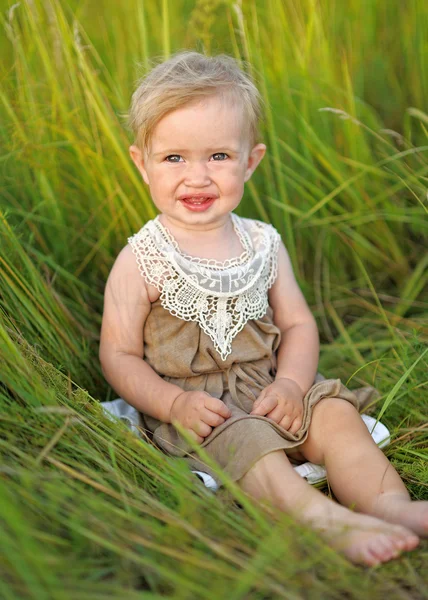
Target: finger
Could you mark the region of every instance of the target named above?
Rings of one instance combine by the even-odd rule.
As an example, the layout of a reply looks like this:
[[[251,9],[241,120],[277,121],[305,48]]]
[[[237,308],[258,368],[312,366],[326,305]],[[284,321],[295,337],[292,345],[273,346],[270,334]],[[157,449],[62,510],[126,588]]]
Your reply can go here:
[[[290,419],[290,424],[298,415],[292,404],[287,403],[284,405],[279,404],[276,408],[268,414],[266,416],[273,419],[278,423],[285,417],[288,416]]]
[[[259,403],[262,400],[266,394],[266,389],[268,388],[264,388],[260,393],[254,403],[255,404]]]
[[[270,396],[266,396],[259,402],[255,403],[250,414],[254,414],[264,416],[268,413],[272,411],[277,405],[277,401],[274,397]]]
[[[291,424],[293,420],[292,416],[288,415],[285,415],[281,421],[280,420],[279,425],[288,431]]]
[[[212,427],[201,421],[198,421],[193,427],[193,431],[198,435],[203,437],[204,438],[208,436],[211,432],[212,431]]]
[[[296,417],[289,428],[289,432],[293,434],[296,434],[302,426],[302,417],[298,416],[300,417]]]
[[[278,406],[264,416],[271,419],[277,423],[278,423],[287,415],[283,406],[276,405]]]
[[[253,404],[253,409],[257,407],[263,400],[266,394],[266,387],[259,395],[258,397]]]
[[[195,432],[196,431],[190,430],[188,429],[187,431],[191,437],[193,439],[199,444],[200,444],[204,441],[204,437],[202,437]]]
[[[205,408],[213,412],[218,414],[226,419],[231,416],[231,412],[229,408],[220,400],[216,398],[210,396],[205,399],[204,404]]]
[[[263,416],[273,410],[277,405],[277,401],[275,397],[266,395],[259,404],[256,405],[252,410],[250,414],[254,414]]]
[[[212,427],[216,427],[220,425],[225,422],[226,419],[220,415],[219,414],[207,409],[203,409],[205,410],[201,412],[200,416],[202,421]]]

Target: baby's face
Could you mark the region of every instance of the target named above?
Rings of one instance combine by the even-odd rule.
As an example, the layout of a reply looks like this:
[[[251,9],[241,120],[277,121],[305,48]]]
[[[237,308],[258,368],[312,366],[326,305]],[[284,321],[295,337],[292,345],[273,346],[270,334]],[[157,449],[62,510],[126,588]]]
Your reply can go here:
[[[214,96],[193,104],[184,106],[166,115],[154,128],[148,152],[143,154],[136,146],[131,146],[130,152],[145,181],[149,186],[152,198],[157,207],[174,225],[188,229],[210,227],[220,225],[229,218],[229,213],[237,207],[243,195],[245,181],[249,179],[265,153],[266,145],[259,144],[251,148],[242,126],[243,112]]]

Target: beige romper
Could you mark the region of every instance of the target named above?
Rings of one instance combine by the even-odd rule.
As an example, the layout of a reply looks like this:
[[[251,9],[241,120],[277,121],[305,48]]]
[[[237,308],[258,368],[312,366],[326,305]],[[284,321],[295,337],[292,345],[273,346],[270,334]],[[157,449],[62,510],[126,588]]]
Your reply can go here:
[[[250,414],[253,403],[264,388],[274,380],[276,368],[276,351],[279,345],[281,333],[273,321],[273,312],[265,298],[260,305],[260,300],[276,277],[276,257],[279,236],[270,225],[233,216],[235,228],[255,226],[256,230],[247,239],[249,255],[262,254],[265,248],[266,265],[261,260],[259,283],[250,279],[257,269],[250,268],[248,278],[238,267],[238,276],[245,282],[243,295],[250,293],[250,298],[238,305],[239,315],[228,305],[231,295],[223,291],[215,298],[210,277],[204,281],[208,265],[197,260],[195,273],[192,258],[181,254],[177,263],[178,246],[168,232],[157,219],[150,221],[130,240],[142,274],[149,283],[156,285],[161,291],[161,296],[153,305],[144,327],[144,359],[164,380],[177,385],[184,390],[202,390],[223,401],[231,411],[231,416],[222,424],[214,428],[201,444],[205,451],[235,481],[239,480],[260,458],[272,451],[296,449],[307,439],[313,406],[323,398],[338,397],[350,402],[360,411],[370,402],[375,390],[370,386],[351,391],[344,386],[339,379],[326,379],[318,373],[313,385],[305,396],[303,424],[295,435],[284,429],[267,417]],[[197,455],[173,426],[141,413],[141,425],[152,433],[153,441],[168,454],[186,459],[191,468],[207,472],[220,484],[218,477]],[[219,268],[218,262],[215,266],[223,281],[226,272],[237,269],[236,263]],[[227,339],[227,332],[240,317],[242,328]],[[199,302],[199,312],[189,313],[189,306]],[[209,286],[204,297],[203,287],[197,282],[197,278]],[[200,298],[204,298],[213,299],[214,304],[207,306]],[[254,315],[258,309],[262,314],[247,320],[244,315]],[[240,261],[248,261],[248,256],[243,254]],[[261,242],[260,231],[264,234],[264,246]],[[193,272],[185,273],[190,263]],[[232,282],[232,292],[238,286]],[[269,236],[273,242],[269,248]],[[179,262],[184,258],[187,263]]]

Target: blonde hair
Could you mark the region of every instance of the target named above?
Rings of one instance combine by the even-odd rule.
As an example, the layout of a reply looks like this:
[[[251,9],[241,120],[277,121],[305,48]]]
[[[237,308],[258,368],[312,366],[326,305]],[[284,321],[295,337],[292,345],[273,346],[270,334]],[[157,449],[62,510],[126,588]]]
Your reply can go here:
[[[262,99],[258,90],[249,75],[242,71],[236,60],[225,54],[209,57],[194,51],[181,51],[155,67],[138,82],[138,86],[133,94],[128,117],[128,124],[134,135],[135,143],[143,152],[148,149],[153,130],[159,121],[170,112],[183,106],[211,96],[219,96],[223,99],[238,105],[242,108],[244,128],[252,147],[258,141],[259,135],[258,123],[260,119]]]

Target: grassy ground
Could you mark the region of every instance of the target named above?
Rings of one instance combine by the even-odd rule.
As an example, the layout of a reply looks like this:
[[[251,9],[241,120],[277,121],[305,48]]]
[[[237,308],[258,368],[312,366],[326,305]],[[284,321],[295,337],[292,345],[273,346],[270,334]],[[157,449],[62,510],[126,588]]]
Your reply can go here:
[[[382,393],[373,411],[392,431],[392,444],[385,450],[415,499],[427,498],[427,411],[428,267],[427,240],[428,116],[423,110],[428,91],[428,17],[424,2],[279,0],[234,2],[227,0],[130,0],[125,3],[52,0],[25,0],[15,4],[3,1],[0,76],[0,285],[0,524],[0,598],[7,600],[27,599],[218,598],[238,599],[297,598],[427,598],[426,544],[397,560],[372,570],[352,566],[322,543],[315,535],[274,512],[266,512],[249,501],[229,481],[216,496],[195,483],[182,461],[173,461],[103,416],[98,402],[116,397],[103,379],[97,356],[104,284],[113,261],[129,235],[155,214],[146,191],[126,152],[131,137],[122,125],[134,83],[154,59],[184,48],[229,53],[249,63],[266,101],[263,136],[269,153],[247,188],[240,213],[271,222],[279,229],[290,252],[299,281],[318,321],[322,342],[320,370],[325,376],[339,377],[352,388],[371,383]]]

